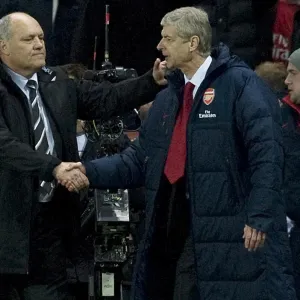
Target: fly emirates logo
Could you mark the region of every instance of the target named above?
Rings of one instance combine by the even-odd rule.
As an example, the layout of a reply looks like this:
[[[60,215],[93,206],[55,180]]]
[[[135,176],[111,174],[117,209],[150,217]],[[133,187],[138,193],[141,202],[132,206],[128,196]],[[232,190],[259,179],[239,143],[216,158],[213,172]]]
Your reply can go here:
[[[272,54],[273,60],[278,61],[287,61],[290,53],[289,46],[290,40],[282,35],[280,34],[275,34],[274,32],[273,37],[273,47]]]
[[[216,118],[216,114],[215,113],[211,113],[211,111],[209,110],[205,110],[204,113],[199,113],[199,117],[200,119],[205,118]]]

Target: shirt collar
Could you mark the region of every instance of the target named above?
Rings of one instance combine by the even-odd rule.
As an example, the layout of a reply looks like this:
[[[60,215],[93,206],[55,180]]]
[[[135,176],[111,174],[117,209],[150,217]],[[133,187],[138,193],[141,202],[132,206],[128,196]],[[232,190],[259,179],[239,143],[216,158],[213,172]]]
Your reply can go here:
[[[38,89],[38,80],[37,73],[34,73],[32,77],[28,79],[25,77],[15,72],[7,66],[3,64],[3,66],[6,71],[11,77],[13,81],[17,84],[19,88],[23,91],[26,89],[26,85],[29,80],[34,80],[36,83]]]
[[[204,62],[198,69],[191,79],[190,81],[184,74],[185,84],[189,81],[194,84],[197,89],[201,84],[204,79],[212,61],[212,57],[210,56],[208,56],[205,60]]]

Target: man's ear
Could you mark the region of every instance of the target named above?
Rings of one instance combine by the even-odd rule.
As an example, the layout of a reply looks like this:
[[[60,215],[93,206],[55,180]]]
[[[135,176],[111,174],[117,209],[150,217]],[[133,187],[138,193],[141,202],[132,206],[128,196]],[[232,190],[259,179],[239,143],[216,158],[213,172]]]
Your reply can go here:
[[[196,50],[198,48],[200,41],[199,37],[195,35],[196,36],[192,36],[190,40],[190,50],[191,52]]]
[[[3,40],[0,40],[0,53],[4,55],[8,56],[10,52],[9,51],[9,47],[7,41]]]

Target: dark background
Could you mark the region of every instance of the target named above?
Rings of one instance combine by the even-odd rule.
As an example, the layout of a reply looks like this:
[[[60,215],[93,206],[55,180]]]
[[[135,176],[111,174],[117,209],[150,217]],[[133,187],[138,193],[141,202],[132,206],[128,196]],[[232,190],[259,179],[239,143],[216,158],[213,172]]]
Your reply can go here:
[[[0,7],[0,16],[15,11],[23,11],[29,13],[39,21],[45,32],[47,51],[47,63],[52,66],[70,63],[82,63],[91,69],[95,36],[98,35],[98,70],[104,60],[105,8],[106,3],[110,5],[110,60],[114,65],[137,69],[139,75],[151,68],[156,57],[161,54],[155,49],[159,41],[161,28],[160,23],[162,17],[169,11],[182,6],[204,6],[208,11],[215,38],[215,43],[222,41],[227,44],[253,67],[262,61],[267,60],[271,57],[272,39],[272,27],[276,0],[178,0],[174,1],[158,0],[60,0],[55,23],[52,27],[52,0],[1,0]],[[254,54],[249,57],[250,47],[258,47],[253,52]],[[239,51],[244,47],[245,51]]]

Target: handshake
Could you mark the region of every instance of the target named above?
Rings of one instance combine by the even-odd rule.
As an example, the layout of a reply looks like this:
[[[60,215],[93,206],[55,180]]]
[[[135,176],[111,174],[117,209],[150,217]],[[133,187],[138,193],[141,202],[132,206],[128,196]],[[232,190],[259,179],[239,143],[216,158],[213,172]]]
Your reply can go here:
[[[89,181],[85,174],[86,174],[86,171],[84,166],[80,162],[76,163],[68,162],[62,162],[61,164],[56,167],[53,171],[53,175],[59,184],[63,185],[64,186],[71,192],[77,192],[77,193],[82,189],[87,188],[89,185]]]

